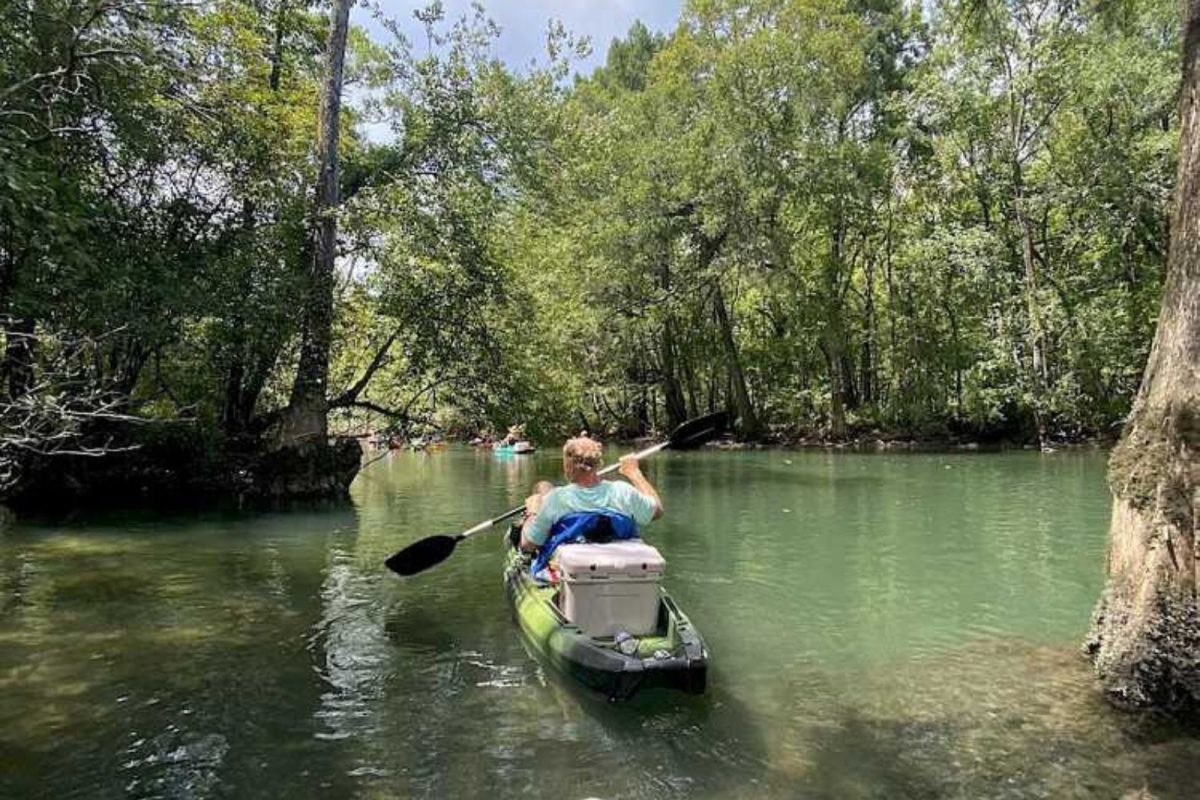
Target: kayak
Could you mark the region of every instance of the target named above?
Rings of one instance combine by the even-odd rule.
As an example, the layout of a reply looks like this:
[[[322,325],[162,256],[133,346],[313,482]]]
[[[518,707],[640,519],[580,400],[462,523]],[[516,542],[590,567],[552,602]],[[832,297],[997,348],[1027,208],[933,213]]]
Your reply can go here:
[[[532,443],[525,441],[519,441],[514,443],[506,445],[497,445],[492,448],[494,452],[500,454],[512,454],[516,455],[525,454],[530,454],[536,451]]]
[[[708,651],[699,633],[667,593],[659,587],[658,619],[653,631],[649,634],[619,642],[619,636],[590,636],[566,618],[559,606],[560,585],[544,585],[534,581],[529,573],[530,557],[512,546],[505,536],[507,555],[504,576],[506,595],[515,620],[525,641],[536,657],[554,668],[614,701],[628,699],[641,689],[662,688],[678,690],[690,694],[702,694],[706,686]]]

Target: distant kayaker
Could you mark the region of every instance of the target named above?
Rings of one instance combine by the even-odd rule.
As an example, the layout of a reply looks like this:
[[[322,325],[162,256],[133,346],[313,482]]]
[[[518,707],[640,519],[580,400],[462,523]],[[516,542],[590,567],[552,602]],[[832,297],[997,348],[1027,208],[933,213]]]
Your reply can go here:
[[[517,424],[509,427],[507,433],[498,443],[502,446],[510,446],[525,438],[525,428],[524,424]]]
[[[603,449],[601,443],[585,436],[568,439],[563,448],[563,473],[570,483],[547,491],[541,483],[526,501],[526,521],[522,527],[521,548],[530,551],[537,550],[545,544],[556,523],[571,515],[583,514],[616,515],[627,518],[638,528],[663,515],[663,507],[661,499],[655,488],[642,473],[636,456],[626,456],[620,459],[619,473],[629,481],[604,481],[597,474],[603,463]]]

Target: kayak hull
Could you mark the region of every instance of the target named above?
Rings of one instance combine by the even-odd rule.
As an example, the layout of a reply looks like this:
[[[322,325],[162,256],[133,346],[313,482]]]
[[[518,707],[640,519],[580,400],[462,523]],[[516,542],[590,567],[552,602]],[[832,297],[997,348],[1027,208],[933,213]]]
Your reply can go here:
[[[658,627],[654,635],[639,638],[638,650],[630,655],[617,649],[612,638],[590,637],[564,617],[554,599],[557,588],[538,585],[529,577],[528,559],[510,548],[504,576],[506,595],[515,620],[526,643],[539,660],[611,700],[625,700],[644,689],[665,688],[692,694],[703,694],[707,681],[707,649],[699,633],[667,593],[661,592]]]

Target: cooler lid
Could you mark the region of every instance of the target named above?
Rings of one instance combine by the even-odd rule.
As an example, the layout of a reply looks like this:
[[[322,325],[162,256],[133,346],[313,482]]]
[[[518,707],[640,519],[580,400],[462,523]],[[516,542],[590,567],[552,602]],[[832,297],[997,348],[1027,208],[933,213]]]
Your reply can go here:
[[[602,544],[569,544],[560,546],[556,552],[561,568],[571,576],[582,576],[589,573],[629,576],[660,575],[665,571],[665,560],[657,549],[639,540],[626,540]]]

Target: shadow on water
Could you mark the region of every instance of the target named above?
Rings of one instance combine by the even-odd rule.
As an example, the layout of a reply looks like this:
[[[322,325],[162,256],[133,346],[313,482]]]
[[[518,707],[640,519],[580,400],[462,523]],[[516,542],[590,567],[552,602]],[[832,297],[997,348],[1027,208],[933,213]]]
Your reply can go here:
[[[597,730],[592,736],[595,747],[618,756],[614,771],[593,776],[582,786],[583,796],[656,798],[671,797],[759,797],[766,785],[769,755],[762,727],[739,697],[711,681],[704,695],[693,696],[666,689],[647,689],[624,701],[614,702],[561,673],[538,663],[538,702],[549,708],[556,708],[564,718],[582,718]],[[537,660],[526,650],[529,659]]]
[[[1173,775],[1166,785],[1195,774],[1194,755],[1172,748],[1155,759],[1159,769],[1129,772],[1116,751],[1104,754],[1108,769],[1099,767],[1087,778],[1065,776],[1070,764],[1096,756],[1050,730],[1039,731],[1046,738],[1032,736],[1028,721],[1012,715],[983,721],[966,714],[962,718],[879,717],[851,707],[823,732],[819,742],[809,753],[810,762],[783,795],[807,798],[937,798],[1126,797],[1146,788],[1155,799],[1192,797],[1167,791],[1157,785],[1161,777]],[[1165,737],[1164,743],[1188,746],[1188,739],[1177,734]],[[1011,738],[1021,736],[1033,739],[1027,746],[1012,747]]]
[[[1108,707],[1094,687],[1088,666],[1075,651],[1008,639],[984,641],[911,664],[886,676],[855,676],[836,702],[809,706],[806,721],[794,720],[788,729],[798,738],[780,760],[788,779],[772,795],[811,798],[1031,798],[1136,798],[1143,789],[1157,800],[1194,798],[1200,748],[1193,730],[1146,714],[1127,715]]]
[[[403,650],[413,650],[430,654],[453,652],[459,648],[458,638],[445,626],[441,615],[421,603],[392,609],[387,615],[384,622],[384,633],[388,641],[394,646]]]
[[[232,502],[197,499],[194,503],[178,502],[158,504],[149,498],[145,504],[134,507],[127,505],[94,505],[79,507],[65,506],[61,509],[46,507],[22,511],[18,517],[22,526],[55,526],[61,528],[91,530],[116,527],[133,529],[189,527],[197,523],[252,523],[256,520],[276,516],[324,516],[332,518],[355,514],[355,504],[348,498],[300,499],[259,504],[249,503],[241,505]]]
[[[943,788],[935,777],[906,757],[911,748],[941,748],[950,757],[944,740],[950,735],[949,726],[943,724],[867,719],[850,709],[822,738],[820,746],[813,750],[813,764],[806,772],[795,796],[809,798],[884,798],[903,797],[912,799],[941,797]]]
[[[718,657],[707,694],[697,698],[656,689],[616,704],[536,662],[521,645],[510,619],[481,635],[509,683],[481,682],[468,668],[473,644],[435,614],[409,607],[391,615],[386,624],[388,638],[404,648],[419,647],[427,661],[407,697],[389,700],[411,708],[394,721],[405,731],[395,743],[410,763],[400,780],[394,775],[381,785],[409,796],[795,798],[1124,798],[1146,788],[1156,800],[1190,799],[1200,773],[1200,745],[1193,730],[1144,715],[1123,715],[1107,706],[1095,690],[1089,670],[1075,651],[1009,639],[983,640],[895,668],[834,673],[822,664],[799,662],[784,665],[771,684],[746,688]],[[515,646],[497,651],[502,636]]]
[[[762,725],[737,696],[716,685],[698,698],[654,690],[643,693],[622,704],[609,704],[593,698],[595,716],[609,733],[634,751],[645,747],[648,740],[660,743],[676,776],[652,781],[660,791],[648,793],[654,796],[735,796],[754,787],[762,789],[769,770],[769,754]],[[659,765],[648,763],[642,766],[648,777],[653,778]]]

